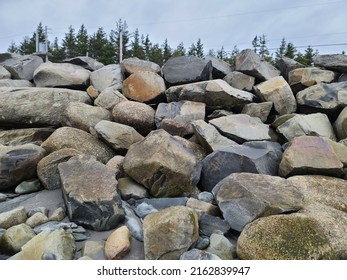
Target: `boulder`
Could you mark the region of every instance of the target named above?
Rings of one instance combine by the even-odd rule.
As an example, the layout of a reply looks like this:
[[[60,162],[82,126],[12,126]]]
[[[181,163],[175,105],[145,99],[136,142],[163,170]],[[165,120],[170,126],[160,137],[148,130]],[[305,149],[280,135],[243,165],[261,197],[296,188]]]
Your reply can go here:
[[[261,217],[285,213],[289,213],[297,211],[301,209],[303,205],[303,196],[299,190],[284,179],[279,177],[260,174],[242,173],[234,173],[225,178],[216,185],[212,191],[215,195],[216,200],[224,218],[234,230],[241,232],[247,224]]]
[[[157,108],[155,116],[155,121],[157,128],[162,128],[168,132],[173,135],[177,135],[182,137],[193,133],[192,122],[196,120],[204,120],[205,116],[205,103],[188,101],[180,101],[178,102],[164,103],[160,103]],[[168,127],[165,121],[169,119],[173,123],[177,123],[180,128],[182,127],[182,129],[178,131],[177,130],[172,131],[169,129],[165,129]]]
[[[34,228],[40,225],[47,223],[49,220],[48,218],[45,214],[38,212],[36,213],[27,219],[25,223],[32,228]]]
[[[90,71],[94,71],[99,69],[103,67],[104,65],[96,60],[90,57],[84,56],[79,56],[77,57],[65,59],[62,61],[65,63],[76,65],[84,68],[85,69]]]
[[[157,64],[153,62],[147,60],[143,60],[136,57],[130,57],[132,58],[127,58],[122,60],[121,64],[122,72],[126,75],[124,76],[129,76],[137,72],[144,71],[149,71],[155,73],[160,74],[161,70],[160,66]]]
[[[207,252],[204,250],[195,249],[191,249],[191,250],[185,252],[180,256],[180,260],[221,260],[219,257],[211,253]]]
[[[293,59],[287,57],[283,57],[279,59],[278,59],[276,63],[276,67],[280,70],[282,76],[288,81],[288,76],[289,72],[295,69],[304,67],[304,65],[298,62]]]
[[[11,73],[8,71],[1,65],[0,66],[0,80],[7,79],[11,79]]]
[[[275,150],[271,147],[249,147],[244,145],[240,145],[214,152],[205,157],[202,163],[201,179],[199,184],[202,191],[212,191],[216,184],[229,175],[233,173],[245,172],[272,175],[277,176],[279,164],[281,160],[281,152]]]
[[[336,141],[336,137],[332,126],[326,114],[319,113],[303,115],[296,115],[277,127],[276,131],[283,136],[286,141],[292,141],[296,137],[306,135],[326,137],[332,140]]]
[[[41,189],[41,185],[39,180],[37,179],[29,179],[31,180],[23,181],[15,188],[15,193],[20,194],[25,194],[39,191]]]
[[[347,55],[339,54],[332,54],[330,55],[318,55],[314,60],[314,65],[316,66],[323,67],[327,69],[340,72],[347,73]]]
[[[97,260],[103,260],[106,258],[105,255],[104,251],[105,243],[104,241],[86,241],[81,251],[82,257],[89,257],[90,259]]]
[[[102,91],[94,101],[94,105],[104,108],[108,110],[112,111],[113,107],[119,103],[125,101],[127,101],[127,98],[122,95],[115,87],[108,87]]]
[[[153,129],[155,128],[155,123],[154,121],[155,117],[155,113],[154,109],[149,106],[149,105],[138,102],[132,101],[125,101],[115,105],[112,111],[113,120],[118,123],[124,124],[132,127],[142,135],[145,136]]]
[[[338,116],[338,117],[334,123],[334,128],[337,136],[339,140],[347,138],[347,107],[345,107]]]
[[[327,143],[328,143],[335,153],[337,157],[342,163],[345,169],[347,166],[347,146],[346,146],[342,143],[337,142],[332,140],[328,138],[324,138]]]
[[[182,254],[187,251],[192,244],[198,239],[198,217],[195,211],[185,206],[175,206],[160,211],[156,213],[150,214],[145,218],[143,223],[144,233],[144,242],[145,256],[146,260],[178,260]]]
[[[2,60],[0,63],[4,68],[11,73],[12,80],[13,79],[18,79],[27,80],[29,81],[33,79],[34,72],[43,62],[42,58],[38,56],[34,55],[26,55],[22,56],[11,56],[7,59]]]
[[[210,55],[208,55],[204,57],[204,60],[213,62],[212,63],[212,78],[215,79],[222,79],[232,71],[232,68],[229,63]]]
[[[220,234],[213,233],[210,238],[210,245],[207,247],[206,252],[210,253],[219,257],[220,259],[225,260],[231,260],[236,259],[236,249],[235,247],[224,235]]]
[[[90,71],[76,65],[68,63],[43,63],[35,70],[34,75],[34,82],[37,87],[64,87],[78,89],[86,89],[89,85]]]
[[[207,116],[207,120],[209,121],[209,120],[225,116],[233,115],[234,113],[231,111],[225,110],[221,110],[217,109],[219,110],[214,110],[212,113]]]
[[[72,222],[61,222],[52,221],[45,223],[34,228],[34,232],[37,234],[41,233],[43,231],[48,230],[52,232],[58,229],[62,229],[68,232],[72,233],[73,237],[76,241],[83,241],[89,238],[90,237],[86,235],[86,230],[82,227]]]
[[[112,149],[92,135],[82,130],[74,128],[68,127],[61,127],[54,132],[41,146],[49,153],[65,148],[70,148],[75,149],[82,153],[92,155],[96,157],[96,159],[104,163],[110,160],[115,154],[115,153]]]
[[[347,82],[347,73],[344,73],[340,75],[338,79],[338,82]]]
[[[123,77],[121,69],[121,66],[118,64],[110,64],[92,72],[90,75],[90,82],[94,87],[94,88],[100,92],[109,87],[113,87],[117,89],[121,89],[122,87]]]
[[[161,98],[162,94],[166,89],[165,83],[163,78],[157,74],[153,72],[149,71],[140,71],[130,75],[127,79],[124,80],[123,85],[123,92],[124,96],[132,100],[140,102],[149,102],[157,100]]]
[[[207,214],[201,214],[199,218],[199,232],[201,236],[210,236],[214,233],[222,234],[226,234],[230,230],[230,226],[228,222],[224,219],[223,219],[218,216],[214,216]]]
[[[212,75],[212,62],[193,56],[180,56],[178,57],[171,57],[163,66],[161,70],[162,75],[166,82],[170,86],[179,85],[196,82],[209,80]]]
[[[13,129],[0,131],[0,143],[1,145],[10,146],[16,146],[20,145],[29,144],[41,145],[54,131],[54,129],[52,128],[46,127],[48,128],[39,128],[17,129]]]
[[[241,72],[236,71],[232,71],[223,78],[223,80],[227,82],[232,87],[237,89],[251,92],[255,83],[255,78],[251,76],[245,74]]]
[[[59,189],[61,188],[60,175],[59,177],[58,165],[63,162],[68,161],[72,157],[81,154],[78,150],[70,148],[62,148],[55,151],[43,158],[38,162],[37,169],[37,175],[44,188],[50,190]]]
[[[242,143],[248,141],[267,140],[271,140],[269,126],[262,123],[260,119],[252,117],[246,114],[237,114],[210,120],[210,123],[216,127],[220,131],[222,135],[238,143]]]
[[[244,105],[253,101],[253,94],[232,87],[223,80],[217,79],[218,80],[213,80],[194,83],[183,85],[173,86],[166,90],[165,92],[168,102],[186,100],[206,103],[207,110],[226,109],[224,110],[238,109],[242,108]]]
[[[25,208],[22,206],[15,208],[12,210],[5,212],[1,212],[0,215],[0,228],[7,229],[12,227],[13,226],[21,224],[25,222],[27,218],[27,214]]]
[[[241,114],[246,114],[252,117],[256,117],[258,118],[264,123],[266,122],[268,118],[273,107],[273,102],[270,101],[268,102],[254,103],[246,104],[243,108],[241,112]]]
[[[260,81],[264,81],[280,75],[280,71],[273,66],[269,63],[261,60],[261,59],[252,49],[246,49],[242,51],[236,57],[236,65],[235,70],[254,77]]]
[[[49,221],[54,221],[59,222],[63,220],[66,216],[66,214],[65,207],[59,207],[57,208],[56,208],[50,216],[49,219]]]
[[[126,255],[129,253],[131,244],[131,237],[129,229],[125,226],[121,226],[112,232],[107,239],[105,243],[105,255],[108,260],[117,260],[121,259]]]
[[[193,188],[199,182],[201,167],[200,158],[191,148],[178,138],[172,136],[163,130],[160,129],[150,133],[145,139],[132,145],[129,149],[125,157],[123,167],[125,172],[136,181],[146,187],[151,195],[155,197],[169,197],[178,196],[191,193]]]
[[[65,126],[69,126],[73,127],[89,132],[89,128],[94,126],[102,120],[111,120],[111,113],[107,110],[101,107],[93,106],[79,102],[71,102],[67,107],[65,113],[66,120],[65,121]]]
[[[0,171],[0,190],[6,190],[15,187],[23,181],[31,179],[36,177],[36,171],[38,162],[46,155],[46,151],[42,148],[36,145],[32,144],[24,144],[26,145],[12,146],[4,146],[0,145],[0,162],[1,166]]]
[[[119,178],[118,181],[118,188],[120,192],[121,196],[123,200],[136,199],[134,200],[140,199],[147,198],[150,196],[149,195],[146,188],[136,182],[129,177],[125,177],[123,178]]]
[[[202,120],[197,120],[192,122],[192,125],[195,137],[196,137],[199,143],[208,153],[212,153],[214,151],[221,150],[225,148],[238,145],[235,141],[229,139],[221,135],[218,131],[213,125],[209,124]]]
[[[137,132],[134,128],[126,125],[105,120],[102,120],[95,125],[95,129],[99,137],[114,150],[119,154],[125,155],[127,151],[131,145],[140,141],[143,140],[144,137]]]
[[[284,152],[279,168],[279,176],[288,177],[295,175],[308,175],[313,174],[340,177],[344,174],[343,169],[343,165],[336,155],[334,151],[328,143],[322,138],[314,136],[302,136],[294,138]]]
[[[219,216],[220,214],[219,208],[217,206],[207,202],[201,201],[192,197],[190,197],[187,201],[186,206],[191,208],[195,210],[199,215],[200,216],[204,214],[207,214],[215,216]]]
[[[75,101],[90,104],[91,101],[89,97],[85,92],[73,90],[65,89],[33,88],[0,88],[0,110],[1,114],[0,123],[0,127],[8,127],[12,128],[25,127],[40,127],[49,126],[60,127],[64,122],[64,112],[67,106],[70,102]]]
[[[30,81],[26,80],[19,80],[5,79],[1,79],[0,82],[0,87],[32,87],[34,86]]]
[[[112,171],[103,164],[99,162],[92,156],[80,155],[71,158],[69,161],[61,163],[58,166],[62,187],[63,195],[67,209],[68,215],[70,220],[78,224],[96,231],[102,231],[114,229],[124,217],[124,212],[121,206],[121,200],[117,188],[117,182]]]
[[[280,115],[289,114],[295,112],[297,108],[296,101],[292,91],[286,80],[281,76],[271,78],[266,81],[259,84],[254,87],[255,92],[257,93],[262,100],[266,101],[270,101],[274,103],[274,108]]]
[[[115,174],[115,178],[118,179],[126,176],[123,169],[124,156],[118,155],[116,155],[107,162],[106,166],[113,170]]]

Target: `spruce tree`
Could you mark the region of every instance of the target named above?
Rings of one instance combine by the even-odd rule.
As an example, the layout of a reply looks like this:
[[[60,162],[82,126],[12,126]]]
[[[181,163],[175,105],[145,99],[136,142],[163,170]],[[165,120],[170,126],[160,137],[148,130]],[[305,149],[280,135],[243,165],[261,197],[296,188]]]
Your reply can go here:
[[[76,44],[75,49],[77,57],[78,56],[86,56],[86,55],[89,50],[89,38],[87,30],[84,25],[83,23],[77,33],[76,38]]]
[[[145,52],[141,44],[139,31],[137,28],[134,33],[133,39],[131,43],[131,55],[132,57],[136,57],[140,59],[145,59]]]
[[[145,55],[145,59],[148,60],[149,60],[149,53],[151,48],[151,44],[148,33],[144,39],[144,35],[142,38],[142,44],[144,51]]]
[[[276,51],[275,54],[275,60],[277,61],[283,57],[284,57],[286,49],[286,42],[285,38],[282,38],[280,46]]]
[[[15,43],[13,40],[7,50],[7,52],[12,53],[17,53],[19,52],[19,48],[18,47]]]
[[[150,48],[149,55],[149,61],[153,62],[161,66],[163,65],[163,55],[162,50],[159,45],[160,44],[155,44]]]
[[[40,22],[35,32],[34,31],[32,37],[26,36],[23,40],[19,45],[18,50],[19,48],[19,53],[23,55],[31,54],[36,52],[36,33],[38,33],[38,36],[39,42],[45,42],[45,32],[42,23]]]
[[[196,44],[196,56],[201,57],[201,59],[204,55],[204,48],[200,38],[199,38]]]
[[[195,56],[196,56],[197,52],[197,51],[196,47],[194,43],[193,42],[188,51],[188,55]]]
[[[172,55],[172,50],[168,43],[168,41],[166,38],[162,46],[163,58],[163,63],[165,63]]]
[[[97,32],[92,35],[89,40],[89,44],[90,56],[106,65],[108,64],[115,63],[114,60],[114,50],[112,45],[107,38],[107,35],[102,27],[100,27],[97,31]]]
[[[252,44],[254,52],[257,53],[258,53],[258,48],[260,47],[258,35],[257,37],[256,35],[252,41]]]
[[[175,57],[181,56],[185,56],[186,52],[186,50],[185,50],[183,42],[179,43],[175,50],[173,52],[172,56]]]
[[[70,24],[69,28],[68,33],[65,33],[65,37],[64,37],[62,46],[64,50],[66,59],[67,58],[72,58],[76,56],[76,39],[75,30]]]
[[[130,34],[129,33],[127,23],[121,19],[119,19],[116,23],[116,28],[115,30],[111,30],[110,35],[110,41],[114,49],[115,55],[114,60],[115,58],[115,61],[119,62],[120,56],[119,58],[120,50],[120,34],[122,34],[122,49],[123,59],[131,56],[131,53],[129,49]]]
[[[286,49],[284,55],[284,56],[289,58],[294,59],[295,55],[297,51],[293,44],[289,42],[286,47]]]
[[[59,46],[58,38],[56,36],[53,43],[50,47],[50,51],[52,55],[52,57],[50,59],[51,62],[62,62],[62,61],[64,58],[64,50],[63,48]]]

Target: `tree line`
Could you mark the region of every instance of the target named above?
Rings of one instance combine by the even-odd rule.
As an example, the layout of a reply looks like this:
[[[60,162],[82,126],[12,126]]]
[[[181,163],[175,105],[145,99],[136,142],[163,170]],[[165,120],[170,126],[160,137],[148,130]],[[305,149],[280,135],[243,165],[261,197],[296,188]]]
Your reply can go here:
[[[122,36],[122,48],[123,58],[135,57],[157,63],[161,66],[171,57],[187,55],[191,55],[202,57],[205,55],[204,46],[200,38],[187,49],[185,47],[183,42],[179,43],[174,49],[170,46],[166,38],[162,44],[151,42],[149,35],[140,34],[138,29],[131,33],[128,29],[127,22],[120,19],[116,22],[116,28],[111,30],[108,35],[101,26],[98,30],[89,36],[87,29],[83,23],[77,31],[70,25],[61,42],[56,36],[53,42],[48,41],[48,51],[51,55],[49,60],[53,62],[60,62],[67,58],[87,55],[101,62],[106,65],[119,62],[120,52],[120,36]],[[252,42],[253,50],[263,59],[271,63],[275,64],[277,60],[284,56],[291,58],[307,66],[312,66],[314,57],[319,54],[317,50],[313,50],[310,46],[302,53],[298,51],[292,43],[287,41],[283,38],[279,47],[274,53],[271,53],[267,46],[268,41],[265,35],[255,36]],[[39,42],[45,42],[45,31],[41,22],[31,37],[27,36],[17,45],[14,41],[10,45],[7,51],[24,55],[36,52],[36,33],[38,34]],[[225,51],[223,46],[217,52],[213,49],[208,50],[207,54],[214,56],[227,62],[234,66],[235,58],[240,52],[236,45],[231,52]]]

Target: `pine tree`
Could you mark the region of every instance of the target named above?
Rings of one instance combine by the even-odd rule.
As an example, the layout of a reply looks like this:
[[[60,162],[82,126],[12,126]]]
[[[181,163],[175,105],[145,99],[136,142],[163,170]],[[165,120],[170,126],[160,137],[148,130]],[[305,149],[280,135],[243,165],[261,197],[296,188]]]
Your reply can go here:
[[[19,48],[19,53],[23,55],[31,54],[35,52],[36,52],[36,33],[38,33],[39,42],[44,42],[45,40],[45,32],[42,23],[40,22],[35,32],[34,31],[32,37],[26,36],[23,40],[19,45],[18,50]]]
[[[148,33],[144,39],[144,36],[142,36],[142,44],[145,54],[145,59],[148,60],[149,60],[149,54],[151,47],[151,43],[149,37]]]
[[[120,34],[122,34],[122,43],[123,47],[122,48],[122,52],[123,56],[122,59],[127,58],[131,56],[131,53],[129,49],[129,42],[130,38],[129,37],[130,35],[128,29],[127,23],[121,19],[120,18],[116,24],[116,28],[115,30],[111,30],[110,35],[110,41],[115,51],[115,58],[114,56],[115,61],[119,62],[120,56],[119,58],[120,50]]]
[[[199,38],[196,44],[196,56],[201,57],[201,59],[204,55],[204,48],[200,38]]]
[[[318,55],[318,51],[316,50],[315,52],[311,46],[308,46],[304,54],[298,53],[296,59],[298,62],[306,66],[312,66],[313,64],[314,58]]]
[[[275,60],[277,61],[282,58],[285,54],[286,48],[286,42],[285,38],[282,38],[280,46],[276,51],[275,54]]]
[[[222,46],[220,50],[217,51],[217,58],[221,59],[222,60],[228,59],[227,58],[227,54],[224,49],[224,46]]]
[[[97,32],[92,35],[89,40],[89,44],[90,56],[95,59],[107,65],[108,64],[114,63],[114,51],[113,47],[111,43],[107,38],[107,35],[102,27],[100,27],[97,31]]]
[[[197,50],[195,44],[193,43],[190,47],[188,51],[188,55],[195,56],[196,56],[197,52]]]
[[[209,49],[208,54],[210,56],[211,56],[215,57],[216,55],[216,53],[214,49]]]
[[[76,37],[74,28],[70,25],[69,28],[68,33],[65,33],[65,37],[64,37],[62,46],[64,50],[66,59],[67,58],[72,58],[76,56]]]
[[[61,62],[64,58],[64,50],[63,48],[59,46],[58,38],[56,36],[53,43],[50,47],[50,51],[52,55],[52,57],[50,59],[51,62]]]
[[[134,35],[133,39],[131,43],[131,55],[132,57],[136,57],[140,59],[145,59],[145,52],[142,46],[140,40],[140,36],[139,31],[137,28],[134,33]]]
[[[18,47],[15,43],[13,40],[7,50],[7,52],[12,53],[17,53],[19,52],[19,48]]]
[[[186,50],[185,50],[183,42],[179,43],[179,44],[173,52],[172,56],[175,57],[181,56],[185,56],[186,52]]]
[[[289,58],[294,59],[295,55],[297,51],[293,44],[289,42],[286,47],[286,49],[284,55],[284,56]]]
[[[268,62],[272,62],[272,56],[271,58],[270,53],[267,47],[267,42],[266,37],[264,34],[261,36],[259,36],[259,56],[264,60]]]
[[[162,50],[159,45],[160,44],[155,44],[150,48],[149,55],[149,61],[151,61],[158,64],[160,66],[164,65],[163,64],[163,55]]]
[[[235,66],[236,62],[236,57],[240,52],[240,51],[235,44],[234,46],[230,56],[227,60],[227,61],[231,66]]]
[[[168,43],[168,41],[166,38],[162,46],[163,59],[163,63],[165,63],[172,55],[172,50]]]
[[[258,53],[258,48],[260,47],[258,35],[257,37],[256,35],[252,41],[252,44],[254,52],[257,53]]]
[[[87,30],[84,25],[85,24],[82,24],[76,36],[76,44],[75,49],[77,57],[78,56],[86,56],[89,50],[89,38]]]

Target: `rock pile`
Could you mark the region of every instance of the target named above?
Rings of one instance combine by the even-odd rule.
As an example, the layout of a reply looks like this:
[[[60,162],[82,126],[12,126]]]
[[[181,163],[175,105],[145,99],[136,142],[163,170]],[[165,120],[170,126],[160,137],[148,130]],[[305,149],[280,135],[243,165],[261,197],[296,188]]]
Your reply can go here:
[[[177,57],[169,59],[162,68],[154,63],[134,58],[126,59],[120,64],[103,65],[89,57],[78,57],[59,63],[45,63],[35,55],[0,54],[0,259],[195,259],[347,259],[347,253],[347,132],[347,55],[328,55],[318,56],[313,67],[305,67],[288,58],[280,59],[276,67],[265,62],[251,50],[244,50],[237,56],[235,69],[214,57]]]

